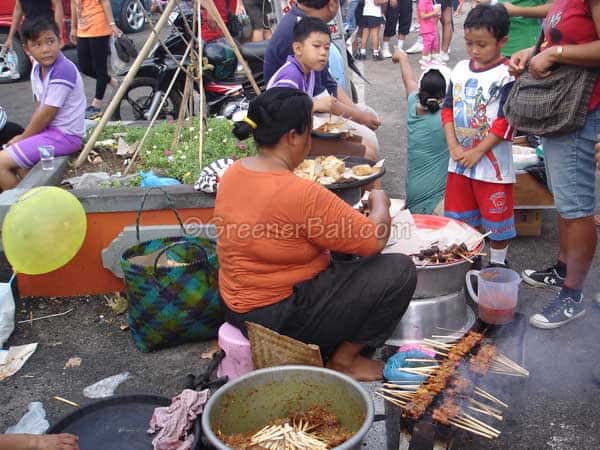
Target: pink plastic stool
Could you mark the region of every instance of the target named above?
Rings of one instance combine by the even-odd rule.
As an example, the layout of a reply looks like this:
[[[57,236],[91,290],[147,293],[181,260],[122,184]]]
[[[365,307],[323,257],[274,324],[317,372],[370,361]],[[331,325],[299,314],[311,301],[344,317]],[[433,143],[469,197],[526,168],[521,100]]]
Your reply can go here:
[[[250,345],[249,341],[243,335],[239,329],[226,322],[219,328],[218,335],[218,339],[219,347],[224,350],[226,355],[218,367],[217,373],[217,377],[228,376],[230,381],[238,378],[245,374],[254,370]]]

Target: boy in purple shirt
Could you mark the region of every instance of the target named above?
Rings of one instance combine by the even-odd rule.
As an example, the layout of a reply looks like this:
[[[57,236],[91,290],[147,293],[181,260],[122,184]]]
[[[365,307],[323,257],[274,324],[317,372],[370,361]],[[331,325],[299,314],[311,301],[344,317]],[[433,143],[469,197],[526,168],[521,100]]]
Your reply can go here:
[[[0,190],[6,190],[15,187],[19,181],[16,171],[20,169],[29,169],[40,160],[39,146],[53,145],[55,157],[79,152],[84,132],[84,118],[86,103],[82,79],[75,65],[66,58],[60,51],[61,42],[57,25],[51,18],[41,16],[26,20],[21,29],[25,50],[35,61],[31,75],[31,82],[35,106],[35,110],[24,132],[10,140],[0,152]]]
[[[313,113],[324,113],[347,117],[351,117],[353,109],[329,94],[327,90],[317,82],[318,73],[324,70],[327,65],[328,61],[331,38],[328,25],[319,18],[305,16],[294,25],[293,32],[293,56],[288,56],[286,63],[275,72],[267,84],[267,89],[274,87],[289,87],[301,90],[313,99]],[[362,139],[362,144],[366,146],[365,157],[371,159],[377,159],[377,138],[369,139],[372,131],[365,127],[348,119],[350,126]]]

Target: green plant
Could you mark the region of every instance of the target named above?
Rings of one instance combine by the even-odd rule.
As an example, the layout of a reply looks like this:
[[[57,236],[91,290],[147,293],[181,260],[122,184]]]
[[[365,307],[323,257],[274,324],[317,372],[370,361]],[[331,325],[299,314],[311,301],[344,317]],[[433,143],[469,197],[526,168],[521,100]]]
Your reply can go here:
[[[240,142],[233,136],[232,131],[233,122],[224,118],[212,117],[208,119],[204,135],[202,165],[198,159],[199,120],[185,121],[178,144],[172,149],[171,145],[176,127],[175,123],[161,123],[153,126],[140,151],[133,172],[153,170],[163,176],[175,178],[185,184],[193,183],[198,177],[203,167],[218,159],[230,157],[239,158],[255,154],[256,150],[253,142]],[[97,140],[113,139],[115,135],[120,136],[129,144],[134,144],[140,142],[147,128],[117,124],[106,127]]]

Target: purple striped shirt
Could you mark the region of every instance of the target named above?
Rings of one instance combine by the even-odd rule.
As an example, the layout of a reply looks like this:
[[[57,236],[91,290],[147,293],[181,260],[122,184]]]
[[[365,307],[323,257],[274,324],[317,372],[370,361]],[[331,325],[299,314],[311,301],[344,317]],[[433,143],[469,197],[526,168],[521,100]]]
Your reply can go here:
[[[312,98],[314,96],[315,84],[315,72],[311,70],[306,77],[300,64],[295,57],[290,55],[287,59],[286,63],[277,70],[269,81],[267,86],[267,90],[273,87],[289,87],[301,90]]]
[[[48,127],[56,128],[65,134],[83,137],[85,130],[84,122],[86,105],[86,98],[82,79],[75,65],[60,52],[57,59],[47,72],[45,78],[41,80],[40,65],[36,62],[32,68],[31,79],[32,90],[35,101],[39,102],[40,106],[45,105],[58,108],[58,112]]]

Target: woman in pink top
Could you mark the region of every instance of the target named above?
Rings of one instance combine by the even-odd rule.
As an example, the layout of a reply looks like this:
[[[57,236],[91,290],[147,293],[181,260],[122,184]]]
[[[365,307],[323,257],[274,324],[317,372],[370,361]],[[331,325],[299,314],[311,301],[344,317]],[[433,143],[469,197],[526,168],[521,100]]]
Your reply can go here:
[[[418,0],[417,10],[419,23],[419,31],[423,41],[423,46],[422,57],[419,62],[422,68],[426,68],[433,63],[437,63],[439,58],[439,42],[437,28],[437,21],[441,13],[441,9],[439,5],[434,5],[432,0]]]

